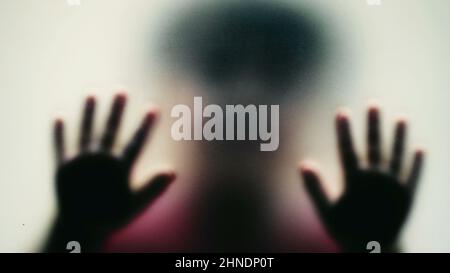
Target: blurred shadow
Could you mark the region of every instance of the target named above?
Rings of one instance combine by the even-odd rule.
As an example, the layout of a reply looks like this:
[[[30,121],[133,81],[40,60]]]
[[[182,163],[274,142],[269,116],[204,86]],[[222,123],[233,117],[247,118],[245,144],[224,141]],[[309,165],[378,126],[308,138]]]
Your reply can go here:
[[[167,40],[165,47],[169,62],[181,69],[182,73],[198,80],[207,87],[207,94],[213,103],[223,104],[265,104],[269,105],[289,103],[285,101],[286,95],[293,92],[298,83],[313,80],[323,57],[322,34],[317,23],[310,14],[301,12],[289,6],[273,2],[261,1],[229,2],[224,3],[205,5],[192,9],[180,20]],[[260,152],[255,143],[250,141],[202,141],[197,147],[197,153],[208,155],[208,162],[202,162],[199,167],[207,170],[207,174],[200,183],[204,189],[198,210],[200,233],[204,235],[200,249],[210,251],[261,251],[274,250],[273,232],[269,229],[273,228],[270,205],[269,183],[277,181],[269,181],[277,158],[283,149],[273,152]],[[283,127],[285,134],[291,125],[280,119],[280,142],[288,149],[288,137],[283,137]],[[281,108],[281,117],[283,117],[283,105]]]

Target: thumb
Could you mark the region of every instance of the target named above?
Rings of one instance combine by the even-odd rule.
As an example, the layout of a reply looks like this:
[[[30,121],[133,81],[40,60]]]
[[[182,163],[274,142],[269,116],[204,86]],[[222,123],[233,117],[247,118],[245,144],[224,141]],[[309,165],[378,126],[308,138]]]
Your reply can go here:
[[[322,183],[317,172],[311,165],[306,163],[302,163],[299,169],[300,173],[303,178],[307,191],[310,196],[321,219],[326,222],[327,221],[331,205],[322,187]]]
[[[135,193],[134,199],[133,210],[137,213],[146,207],[161,195],[175,179],[177,175],[172,170],[168,172],[161,173],[149,180],[149,181],[142,189]]]

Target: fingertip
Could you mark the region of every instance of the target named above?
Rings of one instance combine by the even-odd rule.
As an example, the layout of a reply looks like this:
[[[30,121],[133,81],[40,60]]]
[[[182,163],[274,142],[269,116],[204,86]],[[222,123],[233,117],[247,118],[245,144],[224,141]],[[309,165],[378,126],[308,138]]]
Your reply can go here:
[[[303,182],[308,192],[314,196],[317,196],[317,192],[321,189],[319,189],[320,185],[319,186],[320,179],[316,168],[312,162],[305,162],[300,165],[300,170],[303,180]]]
[[[298,163],[298,169],[303,172],[309,171],[313,169],[313,164],[311,160],[305,160]]]
[[[177,177],[177,175],[175,171],[171,169],[167,169],[169,170],[158,172],[160,173],[156,176],[156,180],[162,182],[160,183],[168,184],[172,183]]]
[[[374,119],[372,118],[377,118],[379,114],[380,110],[381,109],[377,106],[371,105],[373,106],[369,106],[367,111],[368,113],[369,118]]]
[[[172,183],[177,177],[177,175],[175,171],[167,171],[165,174],[165,175],[167,179],[167,183]]]
[[[89,106],[93,106],[96,102],[96,97],[93,95],[88,95],[85,100],[86,104]]]
[[[406,116],[402,115],[401,115],[396,118],[396,124],[398,128],[402,129],[406,128],[408,121]]]
[[[421,159],[424,157],[426,152],[424,148],[423,147],[419,147],[415,149],[415,156]]]
[[[402,113],[401,113],[399,114],[398,114],[395,120],[397,124],[402,123],[402,124],[406,124],[408,121],[408,116],[406,114]]]
[[[367,108],[369,112],[374,111],[376,112],[380,110],[380,103],[378,99],[373,98],[368,101]]]
[[[344,107],[339,107],[336,113],[336,120],[338,123],[347,122],[349,120],[350,116],[350,110],[348,108]]]
[[[378,122],[380,111],[380,107],[378,101],[377,101],[373,99],[369,101],[367,108],[367,116],[369,120],[369,124],[370,123],[374,125]]]
[[[62,116],[57,116],[56,118],[55,116],[54,123],[54,124],[56,128],[60,128],[63,127],[64,121],[64,120]]]
[[[145,120],[149,123],[153,122],[158,119],[160,114],[160,110],[158,106],[152,104],[148,106],[145,112]]]
[[[308,177],[317,176],[318,169],[317,165],[314,161],[308,160],[306,160],[298,164],[298,170],[303,177]]]
[[[127,99],[127,92],[125,90],[121,90],[117,92],[115,96],[115,100],[121,103],[125,103],[125,102]]]

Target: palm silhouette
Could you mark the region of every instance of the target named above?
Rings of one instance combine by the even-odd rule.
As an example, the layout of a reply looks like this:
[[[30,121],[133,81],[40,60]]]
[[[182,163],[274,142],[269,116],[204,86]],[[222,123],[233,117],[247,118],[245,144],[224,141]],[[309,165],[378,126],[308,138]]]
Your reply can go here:
[[[410,174],[407,179],[402,179],[400,173],[404,152],[406,129],[406,121],[400,120],[396,125],[392,156],[387,170],[383,169],[381,150],[381,142],[379,124],[379,109],[371,106],[368,111],[368,131],[367,135],[368,149],[367,155],[369,164],[368,168],[362,168],[354,150],[350,130],[350,124],[348,116],[343,112],[337,113],[336,124],[339,151],[344,173],[345,191],[336,203],[332,204],[327,198],[322,188],[318,172],[307,164],[302,164],[300,170],[305,182],[306,187],[326,228],[344,251],[356,252],[365,250],[366,244],[370,241],[378,241],[384,249],[393,250],[395,242],[411,207],[421,168],[424,154],[422,150],[416,150]]]
[[[54,131],[58,169],[56,174],[58,205],[58,217],[54,232],[47,246],[47,251],[63,251],[66,237],[71,236],[71,240],[77,239],[82,242],[83,249],[90,251],[98,251],[105,237],[113,230],[125,224],[135,215],[164,191],[169,184],[175,177],[173,173],[161,173],[149,181],[148,185],[138,192],[131,191],[129,184],[131,170],[144,144],[150,130],[156,119],[157,113],[153,111],[148,111],[131,141],[120,156],[113,155],[111,151],[113,147],[126,101],[126,95],[120,94],[115,97],[98,152],[91,149],[92,127],[96,101],[94,97],[88,97],[86,100],[79,141],[79,155],[70,160],[66,159],[64,144],[64,125],[62,120],[56,120]]]

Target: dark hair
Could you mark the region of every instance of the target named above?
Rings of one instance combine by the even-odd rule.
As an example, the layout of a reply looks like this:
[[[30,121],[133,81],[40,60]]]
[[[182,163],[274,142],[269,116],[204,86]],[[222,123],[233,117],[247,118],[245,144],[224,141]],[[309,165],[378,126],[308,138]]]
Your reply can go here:
[[[297,11],[279,4],[256,1],[245,1],[245,3],[230,3],[192,10],[190,14],[181,20],[175,28],[175,33],[170,36],[170,48],[176,50],[171,52],[172,57],[177,57],[176,62],[188,67],[188,71],[193,72],[209,83],[217,85],[225,84],[235,79],[242,70],[250,69],[255,77],[266,86],[283,89],[302,77],[307,77],[319,61],[321,50],[320,28],[312,22],[311,18],[302,15]]]

